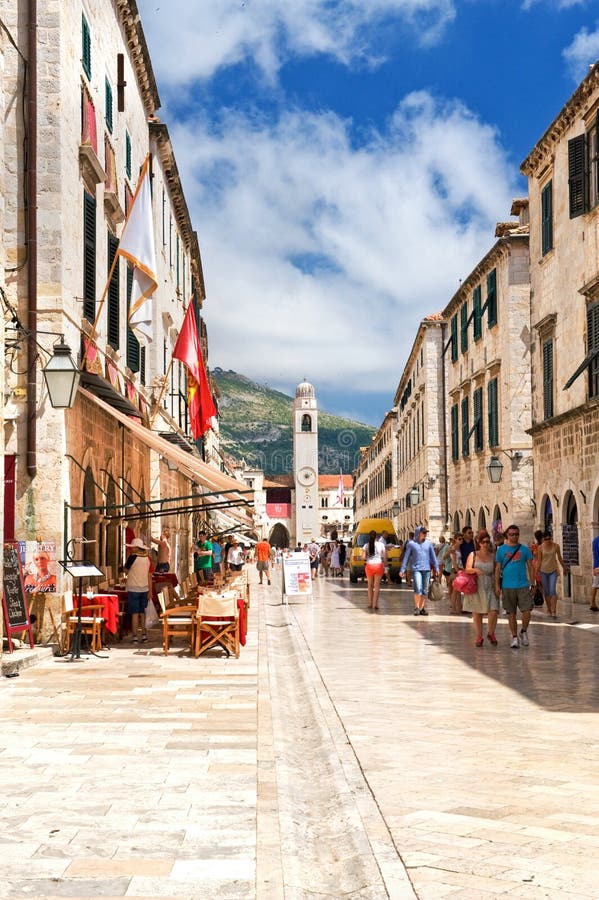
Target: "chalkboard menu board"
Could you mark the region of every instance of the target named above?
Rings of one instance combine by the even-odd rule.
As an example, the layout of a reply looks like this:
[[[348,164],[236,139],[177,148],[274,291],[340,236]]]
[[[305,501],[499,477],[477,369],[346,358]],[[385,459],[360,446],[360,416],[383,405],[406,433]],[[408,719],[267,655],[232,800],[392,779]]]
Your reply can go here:
[[[3,553],[3,608],[6,631],[10,651],[12,651],[11,635],[15,632],[29,631],[30,645],[33,646],[28,609],[23,584],[22,569],[17,547],[12,544],[4,544]]]
[[[576,524],[569,525],[565,524],[562,527],[562,554],[565,564],[569,566],[575,566],[579,565],[579,552],[578,529]]]

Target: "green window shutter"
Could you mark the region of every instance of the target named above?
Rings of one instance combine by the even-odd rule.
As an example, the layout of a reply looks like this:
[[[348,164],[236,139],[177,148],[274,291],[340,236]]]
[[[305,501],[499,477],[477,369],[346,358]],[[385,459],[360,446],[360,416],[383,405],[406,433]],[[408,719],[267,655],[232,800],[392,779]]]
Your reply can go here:
[[[113,101],[112,88],[107,78],[105,80],[105,119],[107,130],[111,135],[113,131]]]
[[[588,183],[586,159],[587,155],[586,142],[586,133],[568,141],[568,163],[569,185],[569,217],[573,218],[583,214],[588,208]]]
[[[140,381],[142,385],[146,385],[146,346],[140,348]]]
[[[119,260],[118,258],[110,280],[108,289],[107,302],[107,336],[108,344],[115,349],[118,349],[120,344],[120,269]],[[118,240],[109,230],[108,235],[108,272],[110,272],[115,257],[118,244]]]
[[[133,373],[138,372],[140,368],[140,345],[134,333],[128,325],[127,327],[126,364]],[[127,284],[126,288],[127,310],[127,319],[128,321],[130,308],[133,280],[133,268],[129,263],[127,266]]]
[[[542,255],[546,255],[553,247],[553,222],[552,199],[552,180],[543,189],[541,193],[541,201]]]
[[[468,309],[467,302],[465,302],[460,309],[460,347],[462,354],[468,350]]]
[[[185,253],[183,253],[182,260],[182,283],[183,297],[185,300],[186,284],[186,258]]]
[[[84,299],[83,306],[83,314],[86,319],[93,323],[95,319],[96,281],[96,203],[95,198],[84,192],[83,215],[83,295]]]
[[[451,436],[452,458],[454,460],[459,460],[459,433],[458,420],[459,416],[458,409],[458,405],[454,404],[451,408]]]
[[[483,450],[483,407],[482,388],[478,387],[473,394],[474,438],[474,448],[477,453]]]
[[[129,179],[131,178],[132,168],[131,145],[131,140],[130,136],[128,132],[126,132],[125,139],[125,166],[126,174]]]
[[[497,298],[496,269],[494,269],[487,275],[487,298],[486,302],[487,306],[487,316],[488,326],[492,327],[497,324]]]
[[[499,442],[498,417],[498,387],[497,378],[490,380],[487,386],[488,429],[488,442],[490,447],[497,447]]]
[[[599,348],[599,303],[595,303],[587,308],[587,354]],[[589,397],[592,398],[599,396],[599,357],[595,357],[589,364]]]
[[[458,330],[457,313],[451,319],[451,358],[452,362],[456,362],[458,358],[458,342],[457,340]]]
[[[469,420],[469,397],[464,397],[461,402],[462,428],[462,455],[465,457],[469,456],[470,451],[469,448],[469,437],[470,433]]]
[[[543,391],[544,419],[550,418],[554,415],[553,408],[553,339],[548,339],[543,344]]]
[[[481,288],[479,284],[473,291],[473,308],[474,312],[473,323],[473,336],[475,341],[479,340],[482,336],[482,319],[481,310],[482,306],[481,301]]]
[[[176,285],[178,291],[180,288],[180,238],[177,232],[176,239]]]
[[[82,15],[82,66],[88,79],[91,80],[92,71],[91,68],[91,38],[89,25],[84,15]]]

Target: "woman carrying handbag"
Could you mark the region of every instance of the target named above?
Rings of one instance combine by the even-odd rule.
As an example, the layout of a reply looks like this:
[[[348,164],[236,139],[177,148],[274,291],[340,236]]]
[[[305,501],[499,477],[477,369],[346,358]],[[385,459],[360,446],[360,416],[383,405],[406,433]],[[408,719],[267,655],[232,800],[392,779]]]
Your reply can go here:
[[[491,547],[490,537],[486,531],[480,530],[476,540],[476,550],[468,555],[464,573],[477,576],[477,593],[464,595],[464,610],[472,613],[473,624],[475,631],[475,646],[479,648],[483,647],[484,641],[482,633],[483,627],[483,617],[486,613],[488,620],[488,631],[487,638],[492,645],[497,646],[495,632],[499,609],[499,599],[495,596],[493,574],[494,576],[495,557]]]

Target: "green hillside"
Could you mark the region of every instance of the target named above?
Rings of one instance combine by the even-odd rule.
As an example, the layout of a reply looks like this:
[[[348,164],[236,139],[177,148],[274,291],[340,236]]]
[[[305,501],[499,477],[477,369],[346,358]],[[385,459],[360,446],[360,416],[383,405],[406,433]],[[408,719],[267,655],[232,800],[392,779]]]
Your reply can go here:
[[[248,464],[258,466],[268,474],[289,474],[292,469],[292,423],[293,397],[256,383],[237,373],[216,368],[211,371],[220,393],[219,412],[221,443],[224,451],[239,459],[245,459]],[[318,410],[319,434],[319,474],[351,473],[357,463],[360,447],[370,444],[375,428]]]

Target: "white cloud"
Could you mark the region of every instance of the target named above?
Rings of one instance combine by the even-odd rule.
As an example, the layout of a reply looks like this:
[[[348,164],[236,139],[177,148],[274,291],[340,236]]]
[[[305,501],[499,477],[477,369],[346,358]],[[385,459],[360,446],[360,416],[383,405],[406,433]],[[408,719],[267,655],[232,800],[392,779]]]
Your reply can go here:
[[[567,63],[572,76],[576,81],[580,81],[587,74],[589,65],[596,63],[599,58],[599,23],[598,21],[595,31],[589,31],[584,27],[577,34],[572,42],[563,52],[563,56]]]
[[[440,103],[422,91],[405,97],[384,133],[374,132],[360,147],[352,143],[351,124],[333,115],[290,110],[274,124],[257,123],[238,113],[226,113],[217,125],[198,120],[171,128],[183,184],[199,236],[207,288],[204,312],[209,334],[211,365],[231,368],[276,386],[294,386],[305,374],[319,386],[344,390],[394,390],[421,317],[442,308],[480,257],[492,245],[495,220],[507,213],[513,192],[513,169],[506,161],[493,129],[477,120],[460,103]]]
[[[161,84],[167,88],[212,77],[218,69],[251,59],[268,80],[273,81],[279,69],[288,57],[325,54],[345,64],[358,60],[375,65],[380,53],[374,49],[376,29],[405,25],[412,29],[412,38],[423,44],[436,43],[445,27],[455,16],[454,0],[292,0],[203,0],[201,5],[184,0],[155,1],[139,0],[143,26],[150,45],[154,47],[154,58]]]
[[[582,6],[586,5],[587,0],[525,0],[522,4],[522,9],[527,10],[542,3],[550,7],[556,8],[559,10],[569,9],[578,6]]]

